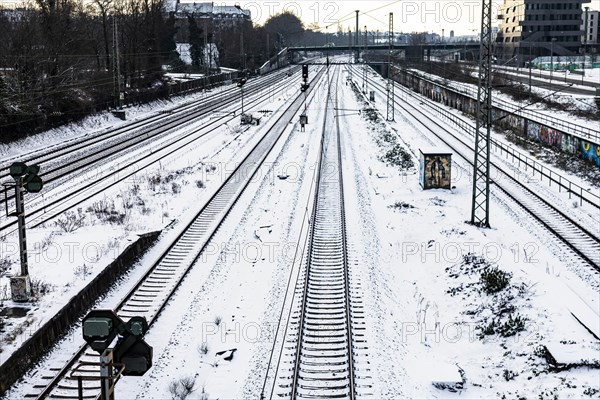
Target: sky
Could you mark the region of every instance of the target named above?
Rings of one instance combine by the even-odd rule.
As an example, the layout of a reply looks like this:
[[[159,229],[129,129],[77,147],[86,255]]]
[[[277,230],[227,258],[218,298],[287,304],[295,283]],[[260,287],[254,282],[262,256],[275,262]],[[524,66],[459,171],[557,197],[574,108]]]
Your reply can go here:
[[[280,1],[260,0],[256,1],[239,1],[242,8],[250,9],[254,23],[263,24],[269,16],[277,14],[285,10],[295,12],[307,26],[316,22],[324,31],[328,25],[328,32],[337,32],[337,25],[340,20],[344,30],[355,29],[355,10],[360,10],[359,23],[361,31],[366,24],[368,30],[377,30],[384,31],[388,29],[389,12],[394,12],[394,30],[398,32],[421,32],[426,31],[442,35],[442,28],[447,37],[452,30],[457,35],[471,35],[479,32],[481,17],[481,0],[417,0],[375,1],[371,0],[355,1],[320,1],[310,0]],[[594,0],[588,5],[593,9],[600,9],[600,0]],[[494,0],[494,7],[500,7],[503,0]]]

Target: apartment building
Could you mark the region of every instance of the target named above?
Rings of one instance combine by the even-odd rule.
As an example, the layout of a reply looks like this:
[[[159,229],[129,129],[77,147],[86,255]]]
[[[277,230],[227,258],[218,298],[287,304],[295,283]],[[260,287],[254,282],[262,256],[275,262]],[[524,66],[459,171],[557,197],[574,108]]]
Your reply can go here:
[[[537,56],[558,55],[578,55],[581,47],[583,31],[583,15],[582,4],[588,3],[592,0],[564,0],[560,1],[544,0],[505,0],[499,11],[498,17],[500,21],[498,35],[496,41],[497,53],[501,59],[508,60],[515,59],[519,64]],[[594,24],[598,24],[596,15]]]
[[[582,44],[592,45],[596,45],[600,43],[600,31],[599,27],[600,23],[600,11],[588,10],[587,13],[584,10],[583,16],[583,20],[584,24],[581,25],[581,29],[584,33],[581,39]],[[587,14],[587,29],[585,26],[585,21]]]

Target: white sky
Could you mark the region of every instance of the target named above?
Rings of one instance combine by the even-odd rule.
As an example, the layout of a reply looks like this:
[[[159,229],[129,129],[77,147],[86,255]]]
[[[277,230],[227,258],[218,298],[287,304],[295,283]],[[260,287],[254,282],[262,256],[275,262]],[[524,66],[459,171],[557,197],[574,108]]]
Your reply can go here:
[[[297,13],[306,25],[316,23],[323,27],[330,25],[329,32],[336,32],[337,20],[343,20],[342,25],[345,31],[351,26],[354,31],[355,24],[355,10],[360,10],[359,24],[362,30],[366,24],[369,30],[378,30],[383,31],[388,29],[388,12],[394,12],[394,23],[395,31],[400,32],[426,31],[441,34],[443,28],[447,37],[452,29],[456,35],[471,34],[479,31],[482,0],[438,0],[356,1],[327,1],[305,0],[287,1],[271,0],[258,0],[256,1],[239,1],[242,7],[251,10],[253,21],[257,23],[262,23],[270,16],[285,10],[289,10]],[[600,0],[592,0],[591,4],[586,4],[593,9],[600,9]],[[501,5],[503,0],[493,0],[496,5]]]

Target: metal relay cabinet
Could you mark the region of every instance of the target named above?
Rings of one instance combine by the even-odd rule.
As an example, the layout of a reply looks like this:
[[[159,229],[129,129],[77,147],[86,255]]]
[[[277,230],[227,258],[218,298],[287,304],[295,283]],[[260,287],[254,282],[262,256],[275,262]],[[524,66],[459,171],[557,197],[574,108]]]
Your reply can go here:
[[[451,189],[451,159],[452,153],[441,149],[432,148],[430,149],[420,149],[419,168],[420,175],[419,175],[421,187],[425,190],[432,189]]]

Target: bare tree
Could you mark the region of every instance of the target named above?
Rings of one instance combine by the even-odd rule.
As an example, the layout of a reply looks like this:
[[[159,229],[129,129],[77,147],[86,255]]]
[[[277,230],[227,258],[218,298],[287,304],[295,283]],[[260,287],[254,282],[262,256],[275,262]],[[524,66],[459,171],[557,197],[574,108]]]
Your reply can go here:
[[[110,43],[108,32],[108,16],[113,4],[113,0],[94,0],[94,4],[95,4],[99,11],[102,22],[102,28],[104,43],[106,69],[110,70],[111,66],[110,61],[110,53],[109,49]]]

